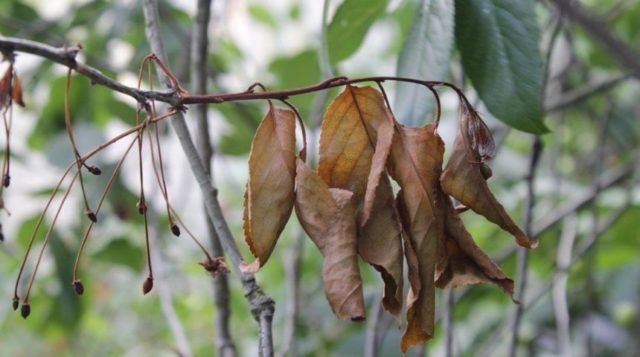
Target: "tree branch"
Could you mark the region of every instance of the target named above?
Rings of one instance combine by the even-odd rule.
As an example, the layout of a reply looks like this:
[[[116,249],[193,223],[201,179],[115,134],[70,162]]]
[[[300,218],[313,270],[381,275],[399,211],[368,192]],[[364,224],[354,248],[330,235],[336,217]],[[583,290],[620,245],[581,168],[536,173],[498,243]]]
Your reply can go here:
[[[577,1],[567,0],[550,0],[563,14],[580,25],[588,33],[594,38],[613,55],[616,60],[629,71],[635,77],[640,79],[640,55],[630,48],[624,43],[616,37],[608,30],[607,26],[602,20],[591,14]]]
[[[180,98],[174,94],[174,90],[164,91],[154,91],[144,90],[126,86],[106,76],[99,70],[87,65],[80,63],[76,58],[82,47],[78,44],[57,48],[41,43],[29,40],[0,36],[0,52],[5,54],[13,52],[20,52],[32,54],[62,65],[72,69],[91,80],[92,84],[98,84],[132,97],[138,101],[155,100],[175,105],[179,102]]]
[[[199,155],[192,140],[182,113],[178,114],[172,118],[171,122],[199,186],[209,216],[225,250],[239,275],[247,299],[251,306],[251,312],[259,324],[259,351],[261,356],[273,356],[272,325],[272,320],[275,307],[272,299],[265,294],[256,282],[253,274],[240,272],[240,266],[242,259],[241,255],[222,212],[220,205],[217,199],[217,190],[213,187],[210,178],[201,162]],[[165,57],[159,29],[157,3],[153,0],[143,0],[143,10],[145,18],[145,31],[152,50],[162,61]],[[169,80],[163,72],[157,73],[162,82],[169,84]]]
[[[518,251],[518,271],[517,275],[518,287],[518,291],[515,298],[521,302],[516,305],[512,328],[512,337],[509,349],[509,356],[514,357],[516,354],[518,343],[518,336],[520,324],[524,310],[525,303],[524,299],[527,282],[528,262],[529,250],[521,247]],[[524,229],[528,237],[534,237],[532,233],[533,210],[535,203],[535,195],[534,186],[537,168],[542,151],[542,143],[539,137],[535,137],[532,145],[529,172],[527,178],[527,194],[525,215],[524,222]]]
[[[559,111],[565,108],[588,98],[593,95],[599,94],[613,88],[630,77],[626,74],[620,74],[608,78],[591,82],[581,87],[564,93],[559,97],[554,99],[550,98],[545,105],[545,111],[549,113],[552,112]]]
[[[428,81],[405,77],[385,76],[379,76],[349,79],[345,77],[335,77],[310,86],[283,90],[255,92],[251,90],[236,93],[214,94],[196,94],[192,95],[186,92],[181,92],[182,88],[175,88],[177,83],[170,79],[164,74],[160,75],[169,89],[161,91],[143,90],[125,86],[104,75],[96,69],[76,61],[76,56],[81,49],[79,45],[57,48],[33,41],[0,36],[0,52],[9,53],[17,51],[37,55],[73,69],[78,73],[88,78],[95,84],[99,84],[129,96],[140,102],[147,100],[153,100],[166,103],[174,107],[180,107],[191,104],[213,104],[218,103],[269,99],[276,100],[285,100],[292,96],[316,92],[328,89],[357,83],[393,81],[406,82],[422,85],[432,89],[437,86],[449,87],[464,98],[464,92],[452,83],[441,81]],[[157,54],[161,67],[165,61],[164,55],[160,56],[164,49],[152,47],[152,52]],[[154,26],[155,22],[151,20],[146,20],[146,27]],[[155,34],[153,41],[161,40]]]
[[[556,271],[554,275],[554,283],[552,289],[552,302],[556,324],[557,340],[560,354],[566,356],[571,356],[570,313],[567,298],[568,269],[571,263],[571,256],[575,239],[577,234],[577,219],[576,214],[565,218],[557,250],[556,267]]]
[[[208,73],[207,67],[208,43],[208,28],[211,10],[211,0],[198,0],[195,21],[192,31],[191,56],[191,91],[198,94],[206,93]],[[216,309],[215,314],[215,337],[218,355],[222,357],[231,357],[236,355],[236,349],[231,334],[229,325],[231,316],[229,304],[231,297],[227,275],[221,274],[212,278],[213,286],[213,298]],[[193,111],[196,118],[196,144],[204,169],[213,180],[213,174],[211,168],[211,161],[213,157],[212,145],[210,141],[207,108],[206,104],[194,105]],[[223,256],[224,252],[212,222],[207,214],[206,209],[203,205],[207,234],[210,238],[213,256]]]

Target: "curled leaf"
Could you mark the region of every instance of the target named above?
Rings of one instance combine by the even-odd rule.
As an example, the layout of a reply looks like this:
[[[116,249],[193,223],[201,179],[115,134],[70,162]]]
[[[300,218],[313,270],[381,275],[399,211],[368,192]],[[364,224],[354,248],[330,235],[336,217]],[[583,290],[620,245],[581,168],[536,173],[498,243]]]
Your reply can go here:
[[[370,219],[360,228],[358,242],[358,252],[364,260],[370,264],[380,273],[384,283],[384,287],[382,303],[386,311],[397,317],[402,311],[403,279],[403,264],[402,231],[398,218],[394,209],[394,199],[392,189],[388,177],[385,176],[377,187],[377,191],[371,212]]]
[[[443,210],[445,214],[445,242],[441,251],[448,259],[443,266],[437,267],[436,276],[436,286],[440,288],[453,288],[465,285],[489,282],[496,284],[506,293],[513,298],[513,281],[493,262],[489,256],[480,249],[473,240],[448,198],[443,197]]]
[[[17,74],[14,74],[12,86],[12,90],[11,94],[13,101],[17,104],[22,107],[25,107],[25,104],[23,100],[22,91],[22,87],[21,82]]]
[[[442,191],[452,196],[477,213],[482,215],[514,236],[519,245],[529,248],[536,248],[537,242],[530,241],[526,234],[518,227],[495,197],[491,192],[486,181],[487,172],[482,161],[482,151],[478,151],[477,147],[470,138],[477,137],[477,134],[469,133],[478,125],[470,125],[468,120],[481,120],[472,118],[472,113],[462,104],[460,112],[460,124],[458,133],[454,142],[453,151],[441,178]]]
[[[393,139],[393,119],[380,92],[370,87],[359,87],[347,86],[343,92],[331,103],[324,116],[320,140],[319,175],[329,187],[341,188],[353,192],[359,226],[358,251],[364,260],[379,271],[385,283],[383,302],[384,309],[397,316],[402,308],[402,253],[401,228],[393,206],[393,193],[385,170]]]
[[[444,144],[436,132],[433,123],[421,128],[411,128],[399,127],[392,146],[390,165],[390,172],[401,188],[398,199],[400,215],[408,237],[405,252],[408,261],[410,289],[407,301],[407,326],[401,341],[401,349],[405,353],[409,347],[426,342],[433,337],[435,312],[435,291],[434,278],[436,261],[443,258],[438,255],[443,239],[443,213],[438,207],[439,180],[443,160]]]
[[[290,110],[277,109],[270,105],[269,110],[258,127],[252,143],[249,159],[249,178],[245,194],[244,207],[244,229],[245,239],[257,261],[260,267],[264,265],[271,254],[279,236],[287,222],[293,208],[295,167],[295,113]]]
[[[10,66],[5,72],[0,81],[0,109],[8,105],[11,98],[12,89],[11,88],[11,79],[12,69]]]
[[[334,313],[340,318],[349,318],[353,320],[363,320],[365,316],[365,310],[361,278],[358,266],[355,209],[352,192],[341,189],[330,189],[302,160],[298,159],[297,164],[295,210],[302,227],[319,249],[323,256],[323,264],[322,275],[325,294]]]

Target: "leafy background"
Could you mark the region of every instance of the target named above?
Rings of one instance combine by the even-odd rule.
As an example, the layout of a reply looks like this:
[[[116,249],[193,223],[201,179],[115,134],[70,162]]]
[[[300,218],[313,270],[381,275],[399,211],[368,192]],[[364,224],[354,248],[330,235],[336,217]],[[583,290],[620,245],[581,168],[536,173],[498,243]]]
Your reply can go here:
[[[542,138],[544,149],[535,185],[534,229],[591,193],[598,178],[621,168],[631,168],[632,176],[600,191],[595,200],[572,210],[540,235],[541,247],[530,252],[525,314],[520,329],[520,351],[536,355],[561,354],[552,285],[564,273],[556,264],[559,248],[575,240],[565,295],[570,317],[570,340],[575,354],[602,355],[633,355],[638,353],[640,293],[639,243],[640,197],[636,184],[639,131],[638,83],[584,29],[565,19],[559,22],[557,9],[540,3],[501,0],[463,1],[332,1],[327,8],[328,27],[322,35],[323,2],[259,1],[214,1],[214,14],[210,28],[211,91],[240,91],[258,80],[273,89],[308,85],[332,74],[355,76],[400,74],[463,83],[501,144],[493,167],[492,189],[515,218],[524,216],[526,177],[533,136],[510,127],[538,133],[549,130]],[[210,281],[197,264],[198,251],[184,239],[174,239],[166,229],[166,217],[159,213],[153,223],[157,289],[143,298],[140,288],[145,273],[142,222],[135,212],[136,162],[130,159],[108,199],[107,209],[90,242],[81,275],[88,289],[80,299],[70,290],[70,269],[83,227],[78,191],[74,193],[57,228],[32,296],[33,315],[25,321],[10,308],[13,282],[37,214],[71,156],[64,134],[62,93],[65,69],[20,53],[17,70],[24,82],[27,109],[14,111],[12,183],[4,198],[11,216],[0,212],[6,242],[0,246],[0,292],[7,304],[0,304],[0,352],[4,355],[174,355],[176,345],[166,309],[172,307],[195,355],[210,355],[214,352],[212,290]],[[148,52],[139,1],[64,1],[52,6],[46,2],[6,0],[0,3],[0,33],[58,45],[80,42],[84,61],[125,83],[134,84],[138,64]],[[291,256],[301,245],[300,292],[301,309],[294,334],[298,355],[361,355],[368,325],[339,321],[332,315],[322,293],[320,255],[291,221],[270,264],[257,274],[258,281],[276,301],[275,344],[280,346]],[[262,103],[210,105],[211,131],[216,150],[214,170],[222,204],[236,237],[241,237],[241,206],[250,141],[266,106]],[[452,306],[454,354],[458,355],[505,355],[511,336],[509,325],[516,307],[493,286],[478,286],[453,292],[460,299]],[[79,145],[84,151],[127,127],[134,121],[134,102],[75,77],[71,102]],[[163,149],[167,156],[169,192],[174,205],[190,228],[206,242],[200,199],[173,133],[166,129]],[[161,1],[161,16],[170,65],[184,82],[188,83],[187,45],[195,9],[192,2]],[[607,19],[607,28],[625,42],[634,45],[640,20],[640,5],[637,1],[599,2],[593,0],[582,2],[595,14]],[[511,238],[482,219],[467,215],[465,222],[480,245],[494,256],[503,256],[502,268],[516,278],[517,255]],[[230,275],[233,338],[241,355],[255,355],[257,329],[236,278]],[[430,118],[429,105],[406,109],[428,99],[425,89],[387,85],[400,121],[417,126]],[[450,148],[455,130],[455,95],[444,92],[441,132]],[[303,95],[292,100],[310,126],[317,122],[317,106],[328,99],[322,95]],[[362,264],[367,306],[374,310],[380,287],[376,273]],[[379,355],[397,355],[401,330],[392,320]],[[122,146],[113,146],[95,160],[105,170],[114,165]],[[442,323],[438,325],[435,339],[425,349],[436,356],[444,351]],[[89,192],[97,196],[105,177],[89,181]],[[595,243],[581,256],[574,252],[595,239]],[[158,190],[151,206],[161,212]],[[580,91],[591,94],[580,100],[570,100]],[[610,83],[604,90],[588,91],[600,83]],[[419,100],[401,102],[405,92]]]

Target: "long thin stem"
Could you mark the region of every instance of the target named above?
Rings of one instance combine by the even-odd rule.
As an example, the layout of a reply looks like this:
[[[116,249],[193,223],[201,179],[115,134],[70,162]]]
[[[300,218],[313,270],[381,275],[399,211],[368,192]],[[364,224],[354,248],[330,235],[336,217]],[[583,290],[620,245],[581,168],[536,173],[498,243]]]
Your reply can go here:
[[[99,201],[96,207],[96,214],[98,214],[106,197],[107,194],[115,180],[124,161],[130,152],[133,146],[137,142],[138,138],[137,135],[131,142],[118,162],[111,175],[101,194]],[[77,276],[77,272],[79,268],[80,261],[84,248],[89,236],[91,231],[95,224],[94,222],[90,222],[84,234],[79,247],[74,264],[72,280],[74,284],[79,281]]]
[[[38,231],[41,226],[45,216],[50,206],[58,192],[68,174],[71,170],[75,164],[75,162],[68,166],[62,176],[57,183],[52,193],[46,203],[44,208],[41,212],[39,216],[33,231],[30,238],[17,275],[14,290],[14,296],[13,298],[14,304],[19,300],[18,291],[18,287],[27,261],[29,256]]]
[[[89,205],[84,185],[82,172],[83,162],[80,155],[75,141],[71,122],[70,103],[71,78],[72,70],[70,67],[67,72],[64,102],[65,121],[66,129],[70,143],[71,143],[77,166],[80,185],[86,213],[91,221],[96,221],[96,215],[91,209]]]
[[[60,203],[52,221],[47,231],[36,261],[36,266],[35,264],[34,270],[30,278],[23,301],[23,305],[29,305],[29,295],[31,290],[45,250],[56,222],[70,192],[72,187],[79,175],[77,171],[73,177]]]

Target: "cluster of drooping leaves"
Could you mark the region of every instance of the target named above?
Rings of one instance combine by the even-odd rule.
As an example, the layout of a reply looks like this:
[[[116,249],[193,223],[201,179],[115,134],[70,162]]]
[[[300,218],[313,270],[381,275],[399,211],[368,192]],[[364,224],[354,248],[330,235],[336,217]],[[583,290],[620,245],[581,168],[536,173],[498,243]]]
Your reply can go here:
[[[444,144],[437,131],[437,122],[418,128],[405,127],[397,123],[387,104],[386,97],[375,88],[349,86],[330,104],[324,116],[320,135],[318,168],[315,172],[305,161],[305,149],[296,155],[295,134],[295,113],[288,109],[278,109],[271,104],[254,137],[249,158],[249,175],[244,206],[244,237],[256,260],[244,269],[255,271],[266,263],[294,207],[302,227],[323,255],[322,276],[326,297],[333,311],[340,318],[365,319],[362,283],[358,263],[358,255],[379,272],[384,282],[383,307],[398,318],[403,306],[403,261],[408,268],[407,325],[401,341],[402,351],[433,337],[435,312],[435,288],[449,288],[491,281],[509,295],[513,295],[513,281],[476,245],[458,214],[468,207],[512,234],[520,245],[530,248],[534,245],[512,220],[490,191],[486,180],[492,173],[484,161],[493,157],[495,148],[491,133],[467,99],[460,92],[459,130],[450,159],[443,171]],[[463,206],[455,208],[450,196],[459,201]],[[401,189],[394,193],[391,178]]]

